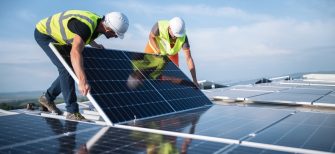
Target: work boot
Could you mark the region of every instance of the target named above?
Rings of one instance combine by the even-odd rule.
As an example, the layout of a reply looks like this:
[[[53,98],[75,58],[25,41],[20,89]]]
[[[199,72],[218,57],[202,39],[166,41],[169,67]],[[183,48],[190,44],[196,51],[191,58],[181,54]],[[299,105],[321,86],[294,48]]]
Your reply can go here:
[[[39,102],[41,105],[43,109],[43,107],[47,108],[48,111],[54,113],[58,114],[56,115],[61,115],[64,113],[59,109],[57,108],[54,102],[48,102],[48,101],[44,94],[39,98]]]
[[[66,119],[71,120],[80,121],[84,121],[88,122],[88,120],[78,112],[74,113],[68,113],[66,117]]]

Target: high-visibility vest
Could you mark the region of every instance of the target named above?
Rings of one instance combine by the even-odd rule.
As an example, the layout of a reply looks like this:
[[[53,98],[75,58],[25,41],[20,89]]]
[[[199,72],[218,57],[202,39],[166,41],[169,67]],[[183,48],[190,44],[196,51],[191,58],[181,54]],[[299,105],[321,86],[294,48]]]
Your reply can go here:
[[[182,37],[177,37],[176,41],[173,47],[174,48],[171,48],[170,43],[169,31],[168,29],[169,25],[169,21],[167,20],[160,20],[159,22],[158,20],[159,36],[155,38],[160,50],[160,54],[163,55],[174,55],[178,53],[181,49],[185,41],[186,35],[185,35]],[[150,44],[150,41],[149,42]]]
[[[166,62],[166,61],[163,56],[147,55],[142,56],[144,57],[140,57],[140,59],[136,59],[132,61],[133,69],[135,70],[139,70],[144,73],[147,73],[151,79],[157,79],[161,74],[165,66]]]
[[[67,25],[69,21],[69,20],[74,18],[84,23],[89,27],[91,31],[91,35],[90,36],[85,43],[85,44],[89,44],[91,42],[91,38],[96,28],[98,23],[97,22],[100,17],[101,19],[101,17],[93,13],[88,11],[76,10],[69,10],[67,11],[58,13],[50,17],[43,19],[39,22],[36,25],[36,29],[40,32],[47,35],[52,37],[54,39],[60,44],[64,45],[65,44],[72,44],[75,34],[68,29]]]

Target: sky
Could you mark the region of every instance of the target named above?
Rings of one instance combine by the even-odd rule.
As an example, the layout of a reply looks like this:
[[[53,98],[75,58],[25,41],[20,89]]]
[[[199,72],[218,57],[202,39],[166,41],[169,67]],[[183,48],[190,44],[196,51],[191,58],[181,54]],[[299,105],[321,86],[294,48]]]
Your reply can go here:
[[[56,78],[58,73],[56,68],[37,44],[33,36],[35,25],[39,20],[59,12],[71,9],[89,10],[102,16],[107,13],[113,11],[122,12],[128,16],[130,25],[124,39],[106,39],[103,35],[95,41],[102,44],[107,48],[143,52],[152,26],[159,20],[166,19],[168,20],[176,16],[182,17],[186,23],[186,33],[190,43],[192,56],[195,62],[198,80],[208,80],[222,83],[280,76],[300,72],[335,71],[335,0],[223,0],[219,1],[203,0],[172,0],[168,1],[146,0],[124,0],[120,1],[100,0],[87,0],[83,1],[75,0],[11,0],[1,2],[0,9],[1,24],[0,39],[0,92],[34,91],[47,89],[52,82]],[[186,64],[184,52],[180,51],[180,67],[190,78],[190,73]]]

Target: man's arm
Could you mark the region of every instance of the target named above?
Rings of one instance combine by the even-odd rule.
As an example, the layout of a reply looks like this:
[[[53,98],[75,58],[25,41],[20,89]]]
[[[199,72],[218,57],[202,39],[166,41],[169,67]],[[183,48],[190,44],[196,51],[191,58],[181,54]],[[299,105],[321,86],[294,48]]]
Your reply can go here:
[[[150,32],[149,37],[149,42],[151,47],[157,55],[158,54],[160,53],[160,50],[155,38],[158,36],[159,36],[159,32],[158,23],[155,23]]]
[[[94,47],[95,48],[101,49],[105,49],[103,45],[101,44],[96,43],[94,40],[92,42],[91,40],[90,46]]]
[[[80,91],[82,95],[86,96],[88,92],[90,89],[90,87],[87,81],[86,76],[84,71],[83,62],[82,52],[84,48],[85,45],[84,42],[79,35],[75,35],[72,46],[71,53],[70,51],[71,62],[76,75],[79,80],[79,91]]]
[[[196,72],[195,65],[192,57],[191,54],[190,48],[188,48],[184,49],[184,50],[186,57],[186,61],[192,77],[194,85],[195,84],[198,88],[199,86],[197,81]]]

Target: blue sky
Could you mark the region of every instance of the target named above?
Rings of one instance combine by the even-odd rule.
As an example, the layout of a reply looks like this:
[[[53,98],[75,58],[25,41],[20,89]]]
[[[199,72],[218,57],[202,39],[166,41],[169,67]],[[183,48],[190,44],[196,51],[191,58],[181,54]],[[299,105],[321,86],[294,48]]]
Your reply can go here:
[[[102,36],[97,41],[109,48],[128,50],[142,52],[145,46],[151,26],[159,19],[169,19],[175,16],[181,16],[186,22],[187,33],[190,42],[192,55],[196,64],[198,80],[209,80],[225,82],[246,80],[264,77],[271,77],[299,72],[322,71],[335,71],[335,0],[255,0],[251,1],[243,0],[203,1],[198,0],[168,1],[145,0],[141,1],[133,0],[118,1],[102,0],[88,0],[82,1],[60,0],[55,1],[41,0],[13,0],[1,2],[0,11],[1,20],[0,43],[0,92],[29,91],[46,89],[57,76],[57,71],[50,61],[34,40],[33,33],[36,23],[41,19],[62,11],[70,9],[79,9],[88,10],[101,15],[111,11],[117,11],[124,12],[130,20],[130,26],[124,40],[114,39],[106,39]],[[181,51],[180,58],[181,69],[190,77],[186,64],[184,53]]]

